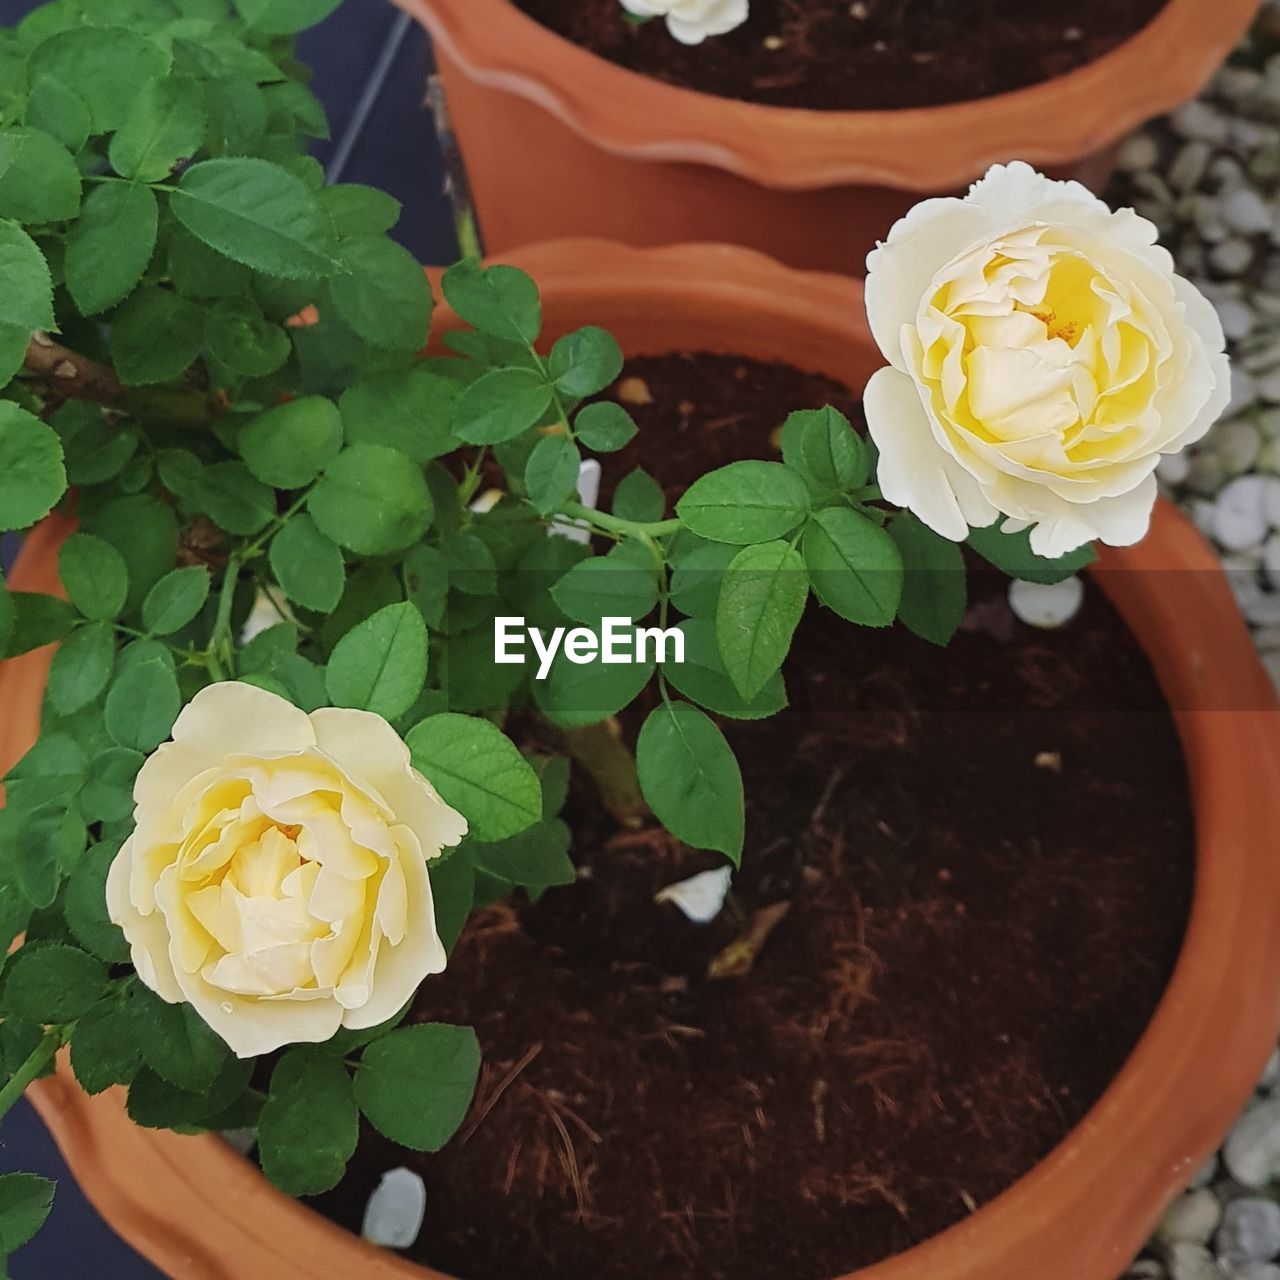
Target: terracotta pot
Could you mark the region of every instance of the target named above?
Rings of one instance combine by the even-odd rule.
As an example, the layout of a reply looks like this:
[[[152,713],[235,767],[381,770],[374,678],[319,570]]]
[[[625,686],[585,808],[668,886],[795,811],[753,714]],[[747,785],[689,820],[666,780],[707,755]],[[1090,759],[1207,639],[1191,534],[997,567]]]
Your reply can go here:
[[[1001,1196],[940,1236],[845,1280],[1115,1280],[1170,1200],[1188,1182],[1245,1102],[1276,1039],[1280,992],[1280,878],[1273,847],[1280,820],[1280,718],[1273,694],[1211,549],[1187,521],[1163,503],[1142,546],[1105,553],[1098,576],[1150,656],[1176,717],[1188,761],[1199,835],[1194,902],[1183,953],[1152,1022],[1109,1090],[1056,1150]],[[127,1120],[119,1090],[91,1099],[79,1091],[65,1064],[30,1092],[86,1191],[121,1234],[172,1276],[189,1280],[440,1280],[438,1275],[376,1251],[269,1187],[255,1168],[219,1139],[137,1129]],[[588,321],[608,326],[632,355],[707,348],[798,365],[861,384],[880,361],[867,332],[856,281],[792,272],[748,251],[720,246],[639,251],[593,242],[550,244],[513,257],[542,284],[549,338]],[[47,651],[0,666],[0,769],[16,758],[34,738]],[[56,548],[68,525],[51,521],[29,538],[12,579],[18,589],[56,587]]]
[[[1099,60],[1066,75],[1016,92],[948,106],[892,111],[823,112],[746,103],[679,88],[619,67],[560,37],[525,15],[509,0],[395,0],[429,27],[454,129],[465,161],[487,249],[494,254],[556,237],[590,235],[643,246],[713,239],[748,245],[797,267],[863,273],[865,254],[923,193],[958,191],[996,162],[1020,158],[1100,190],[1111,173],[1112,145],[1136,125],[1193,97],[1245,31],[1258,0],[1173,0],[1145,29]]]

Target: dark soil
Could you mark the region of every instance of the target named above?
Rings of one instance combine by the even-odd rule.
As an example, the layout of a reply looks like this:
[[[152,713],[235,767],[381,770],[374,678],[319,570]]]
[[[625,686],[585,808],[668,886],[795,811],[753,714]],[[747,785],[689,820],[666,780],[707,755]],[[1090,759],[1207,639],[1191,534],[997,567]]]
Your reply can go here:
[[[621,66],[661,80],[714,95],[772,105],[825,110],[900,109],[965,101],[1010,91],[1055,78],[1101,57],[1147,25],[1167,0],[1078,0],[1067,6],[1055,0],[751,0],[749,21],[732,32],[689,47],[672,38],[661,18],[636,26],[627,21],[619,0],[513,0],[526,13],[564,37]]]
[[[652,900],[659,888],[717,863],[654,829],[618,831],[577,778],[568,812],[581,879],[538,902],[492,907],[474,917],[445,974],[422,987],[412,1017],[475,1024],[486,1056],[476,1103],[458,1139],[439,1155],[412,1155],[366,1131],[346,1181],[320,1207],[355,1230],[379,1175],[407,1162],[428,1182],[428,1215],[412,1257],[469,1280],[827,1280],[923,1241],[989,1201],[1046,1155],[1099,1097],[1149,1022],[1180,947],[1192,887],[1193,837],[1183,762],[1173,726],[1146,660],[1109,605],[1092,589],[1080,615],[1059,632],[1031,631],[1008,612],[1001,578],[975,573],[965,628],[945,651],[901,631],[857,629],[811,607],[786,670],[791,707],[770,721],[723,724],[742,765],[748,798],[747,845],[733,909],[705,927]],[[833,399],[857,413],[845,390],[793,371],[722,356],[634,360],[627,371],[654,399],[637,407],[647,467],[672,488],[733,456],[769,456],[769,433],[791,408]],[[752,927],[763,940],[746,975],[712,981],[710,964]]]

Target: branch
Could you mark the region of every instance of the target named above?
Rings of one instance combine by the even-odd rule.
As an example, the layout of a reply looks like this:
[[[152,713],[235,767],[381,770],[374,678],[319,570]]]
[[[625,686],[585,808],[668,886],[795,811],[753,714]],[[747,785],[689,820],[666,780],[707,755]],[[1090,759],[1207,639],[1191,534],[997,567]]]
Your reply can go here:
[[[59,396],[66,399],[83,399],[109,407],[122,406],[126,391],[111,368],[81,355],[57,343],[44,331],[35,331],[29,344],[25,359],[26,368],[35,374],[48,380]]]
[[[60,400],[84,400],[140,418],[166,422],[176,426],[204,426],[223,416],[227,409],[227,398],[221,393],[207,393],[197,388],[153,387],[127,388],[122,385],[113,369],[78,353],[56,342],[44,331],[35,331],[25,355],[25,368],[45,381],[50,391]]]

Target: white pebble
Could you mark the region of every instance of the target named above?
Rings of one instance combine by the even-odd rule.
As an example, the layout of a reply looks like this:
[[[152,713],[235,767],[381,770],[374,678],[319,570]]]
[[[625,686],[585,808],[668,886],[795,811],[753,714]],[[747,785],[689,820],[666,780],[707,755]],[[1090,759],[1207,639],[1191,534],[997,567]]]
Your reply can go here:
[[[1222,1273],[1209,1250],[1202,1245],[1184,1242],[1180,1242],[1171,1246],[1166,1256],[1166,1260],[1171,1280],[1222,1280]]]
[[[1218,144],[1226,143],[1228,136],[1227,120],[1213,107],[1204,101],[1192,100],[1176,111],[1169,117],[1169,123],[1177,134],[1189,138],[1198,138]]]
[[[1280,1100],[1257,1104],[1246,1111],[1229,1134],[1223,1147],[1223,1156],[1228,1172],[1242,1185],[1254,1189],[1263,1187],[1274,1173],[1280,1170]]]
[[[1211,438],[1211,445],[1222,460],[1228,474],[1234,476],[1250,470],[1258,458],[1262,443],[1261,432],[1255,423],[1247,419],[1236,419],[1221,424],[1215,429]]]
[[[1230,192],[1222,202],[1223,216],[1229,227],[1240,234],[1248,236],[1269,232],[1273,222],[1273,212],[1265,199],[1252,187],[1242,186]]]
[[[1055,629],[1062,626],[1074,617],[1083,603],[1084,585],[1080,577],[1072,576],[1059,583],[1049,585],[1015,580],[1010,583],[1008,595],[1009,605],[1016,616],[1026,624],[1042,629]]]
[[[1157,465],[1157,475],[1160,480],[1172,486],[1180,486],[1186,481],[1190,470],[1190,459],[1185,450],[1178,453],[1163,455]]]
[[[1227,484],[1217,496],[1213,535],[1221,545],[1231,551],[1240,551],[1259,545],[1266,535],[1268,526],[1266,507],[1267,478],[1256,475],[1243,475]]]
[[[1280,528],[1280,480],[1273,476],[1263,476],[1262,479],[1264,487],[1264,508],[1269,525],[1274,528]]]
[[[1217,1255],[1233,1267],[1254,1261],[1263,1262],[1273,1259],[1280,1250],[1280,1205],[1265,1199],[1251,1197],[1232,1200],[1225,1207],[1215,1243]]]
[[[1194,492],[1205,497],[1211,497],[1219,491],[1227,478],[1223,461],[1216,453],[1203,446],[1189,457],[1186,485]]]
[[[1256,389],[1260,398],[1270,404],[1280,404],[1280,369],[1275,369],[1270,372],[1256,379]]]
[[[1122,1280],[1165,1280],[1165,1271],[1163,1267],[1158,1261],[1149,1258],[1136,1260],[1123,1275]]]
[[[1254,248],[1248,241],[1237,236],[1233,236],[1215,245],[1210,254],[1210,263],[1219,271],[1228,276],[1239,276],[1244,274],[1252,263],[1254,255]]]
[[[1249,336],[1254,327],[1255,319],[1253,309],[1241,299],[1228,298],[1223,300],[1217,304],[1218,315],[1226,337],[1234,341],[1239,341]]]
[[[1263,665],[1276,691],[1280,694],[1280,652],[1272,652],[1262,656]]]
[[[721,867],[698,874],[683,881],[666,886],[655,897],[655,902],[672,902],[694,923],[705,924],[714,919],[721,911],[731,883],[732,869],[728,867]]]
[[[1208,537],[1212,537],[1215,514],[1215,506],[1213,502],[1204,498],[1195,498],[1190,505],[1190,512],[1192,520],[1201,533]]]
[[[1199,184],[1206,171],[1212,152],[1209,143],[1193,139],[1184,144],[1179,150],[1168,169],[1168,182],[1176,191],[1187,192],[1194,190]]]
[[[1219,1167],[1219,1159],[1216,1151],[1197,1172],[1190,1185],[1192,1189],[1198,1189],[1209,1186],[1217,1175]]]
[[[1253,377],[1237,362],[1231,369],[1231,397],[1223,416],[1232,416],[1253,404],[1258,398],[1257,386]]]
[[[1132,173],[1140,171],[1153,169],[1159,161],[1160,155],[1158,143],[1149,133],[1136,133],[1127,139],[1121,148],[1117,158],[1117,165],[1123,171]]]
[[[1187,1192],[1172,1204],[1162,1218],[1155,1231],[1155,1238],[1160,1244],[1171,1245],[1180,1241],[1203,1244],[1209,1241],[1218,1227],[1222,1217],[1221,1207],[1214,1193],[1206,1188]]]
[[[422,1178],[411,1170],[401,1167],[385,1173],[370,1197],[365,1210],[362,1229],[363,1237],[373,1243],[388,1248],[407,1249],[417,1240],[424,1219],[426,1204],[426,1189]]]
[[[1280,1084],[1280,1049],[1274,1051],[1268,1061],[1258,1082],[1258,1089],[1265,1092],[1274,1092]],[[1255,637],[1260,648],[1276,647],[1274,642],[1268,645],[1263,635],[1259,634]]]
[[[1255,1261],[1231,1269],[1229,1273],[1229,1280],[1280,1280],[1280,1267],[1272,1263]]]

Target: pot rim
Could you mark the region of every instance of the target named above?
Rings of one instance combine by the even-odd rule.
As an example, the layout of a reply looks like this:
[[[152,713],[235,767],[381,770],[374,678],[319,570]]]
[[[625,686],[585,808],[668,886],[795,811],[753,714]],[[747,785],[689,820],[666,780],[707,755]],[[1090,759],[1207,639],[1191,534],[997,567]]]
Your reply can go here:
[[[1258,891],[1277,876],[1263,836],[1280,828],[1280,708],[1213,551],[1190,523],[1162,500],[1147,539],[1135,548],[1105,549],[1095,573],[1147,651],[1174,712],[1188,764],[1197,825],[1195,894],[1183,949],[1152,1021],[1107,1091],[1055,1149],[1022,1178],[967,1219],[913,1248],[841,1280],[1025,1280],[1030,1265],[1045,1280],[1111,1280],[1131,1259],[1166,1204],[1206,1158],[1249,1095],[1274,1044],[1280,1018],[1280,894]],[[119,1088],[90,1099],[77,1086],[64,1054],[57,1074],[28,1091],[88,1195],[119,1231],[156,1264],[185,1280],[322,1280],[353,1273],[376,1280],[448,1280],[439,1273],[378,1250],[271,1187],[254,1166],[216,1136],[189,1137],[136,1127],[128,1120]],[[564,241],[507,255],[531,273],[560,310],[578,310],[599,298],[633,313],[692,299],[725,317],[726,330],[745,307],[763,311],[774,328],[806,319],[842,344],[873,347],[861,306],[861,284],[851,279],[792,271],[753,251],[723,246],[683,246],[643,251],[596,241]],[[0,726],[0,756],[12,759],[30,742],[51,650],[0,665],[0,704],[11,710],[9,726]],[[18,590],[56,587],[56,548],[72,524],[54,517],[29,537],[10,581]],[[1089,1222],[1087,1256],[1072,1254],[1071,1270],[1054,1271],[1055,1247],[1081,1249],[1080,1222]],[[433,334],[457,325],[443,306]]]
[[[611,63],[542,26],[507,0],[394,0],[429,28],[436,43],[475,83],[522,98],[548,111],[579,135],[607,151],[636,160],[691,163],[726,170],[767,187],[796,191],[848,184],[870,184],[924,192],[961,188],[996,163],[1018,157],[1041,167],[1066,164],[1106,148],[1142,122],[1170,110],[1199,92],[1256,15],[1256,0],[1171,0],[1144,28],[1105,55],[1069,73],[1028,87],[968,102],[898,110],[828,112],[744,102],[671,85]]]

